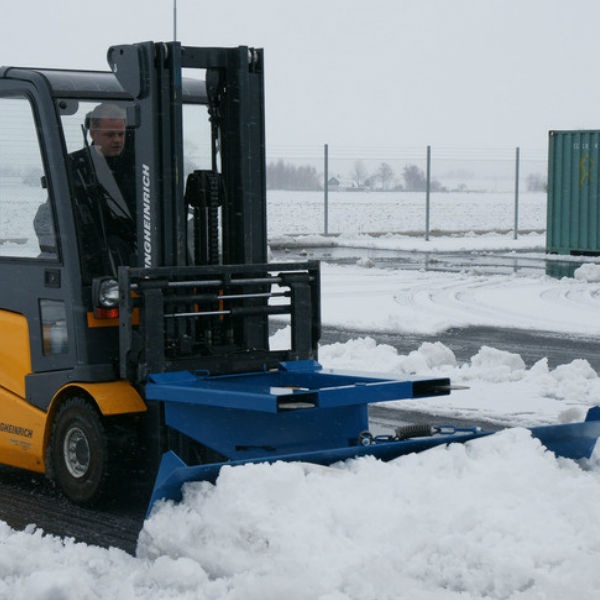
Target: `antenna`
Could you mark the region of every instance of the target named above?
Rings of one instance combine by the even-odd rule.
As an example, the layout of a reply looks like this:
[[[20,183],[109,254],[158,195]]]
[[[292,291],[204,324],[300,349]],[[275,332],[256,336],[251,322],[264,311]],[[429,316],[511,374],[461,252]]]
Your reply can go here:
[[[173,0],[173,41],[177,41],[177,0]]]

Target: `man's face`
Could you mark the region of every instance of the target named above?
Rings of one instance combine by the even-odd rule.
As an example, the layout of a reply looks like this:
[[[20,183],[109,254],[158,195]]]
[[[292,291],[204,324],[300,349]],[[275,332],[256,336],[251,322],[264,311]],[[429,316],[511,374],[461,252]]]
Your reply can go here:
[[[98,120],[97,126],[90,129],[90,135],[96,147],[101,151],[103,155],[108,157],[120,155],[123,150],[125,141],[125,121],[121,119],[104,118]]]

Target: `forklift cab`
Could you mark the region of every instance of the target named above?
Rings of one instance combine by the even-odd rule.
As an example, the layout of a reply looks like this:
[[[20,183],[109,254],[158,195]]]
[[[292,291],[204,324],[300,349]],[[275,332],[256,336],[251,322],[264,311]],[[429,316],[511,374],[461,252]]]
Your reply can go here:
[[[318,267],[292,267],[284,282],[266,270],[267,252],[263,77],[262,51],[248,48],[195,48],[149,42],[109,48],[108,60],[112,73],[0,67],[0,265],[4,284],[0,290],[0,377],[15,381],[7,388],[41,410],[47,410],[57,390],[70,382],[95,382],[125,379],[142,386],[147,374],[190,367],[232,372],[279,364],[279,360],[316,358],[318,327]],[[125,116],[125,145],[119,155],[102,160],[93,143],[90,118],[101,105],[115,107]],[[288,353],[270,353],[268,339],[268,315],[290,312],[270,296],[273,286],[284,285],[280,298],[302,298]],[[119,212],[131,220],[131,233],[125,242],[111,232],[110,217]],[[149,299],[160,287],[161,305]],[[183,303],[174,302],[172,289]]]
[[[114,379],[117,343],[114,313],[91,300],[93,295],[114,293],[114,289],[102,290],[98,287],[107,277],[115,282],[119,265],[137,266],[137,235],[128,236],[126,240],[111,233],[108,221],[124,198],[130,208],[132,230],[135,235],[135,139],[137,127],[135,103],[110,73],[90,73],[55,70],[26,70],[2,68],[0,72],[0,260],[4,285],[0,290],[0,322],[5,357],[0,359],[0,368],[6,372],[15,371],[14,362],[21,363],[14,376],[15,381],[27,381],[34,404],[46,409],[52,396],[43,392],[47,377],[85,380]],[[90,134],[90,117],[98,106],[119,106],[126,117],[127,126],[123,151],[119,156],[105,158],[96,149]],[[185,163],[188,170],[210,168],[210,128],[206,104],[191,101],[183,107],[184,121],[194,128],[193,135],[186,135]],[[25,386],[15,384],[11,389],[24,397]],[[15,357],[13,344],[16,340],[22,348]],[[199,80],[194,87],[204,87]]]

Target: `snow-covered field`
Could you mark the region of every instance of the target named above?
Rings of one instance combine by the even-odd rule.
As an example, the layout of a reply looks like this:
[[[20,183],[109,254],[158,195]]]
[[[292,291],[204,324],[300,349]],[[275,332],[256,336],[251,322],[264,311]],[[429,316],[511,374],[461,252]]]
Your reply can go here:
[[[328,192],[328,233],[337,233],[424,232],[426,224],[426,201],[424,193],[408,192]],[[450,193],[432,193],[430,197],[430,231],[513,230],[515,221],[515,193]],[[320,233],[324,231],[325,215],[324,192],[269,191],[269,236],[274,237],[286,234]],[[520,193],[518,204],[518,223],[521,230],[540,230],[546,228],[546,195],[542,193]]]
[[[353,341],[321,347],[320,356],[325,368],[393,373],[400,377],[442,375],[470,388],[447,397],[401,402],[404,406],[444,415],[487,419],[512,428],[473,443],[439,448],[384,464],[371,459],[355,460],[327,469],[298,464],[253,465],[223,469],[217,484],[188,484],[183,504],[162,503],[141,531],[136,558],[116,549],[106,550],[44,535],[33,526],[20,533],[0,522],[0,598],[23,600],[160,599],[320,600],[475,599],[596,599],[600,582],[600,464],[595,457],[584,467],[550,454],[520,426],[581,420],[588,407],[600,403],[600,379],[582,355],[552,370],[544,359],[527,369],[520,356],[483,346],[469,361],[460,365],[451,350],[439,343],[424,344],[405,356],[373,340],[373,331],[436,333],[448,327],[475,324],[518,327],[590,335],[600,334],[600,268],[590,260],[570,279],[508,275],[483,276],[475,270],[458,274],[378,270],[361,260],[354,266],[323,265],[323,322],[360,330]],[[408,236],[362,237],[362,243],[378,243],[388,247],[467,248],[475,253],[495,247],[508,251],[526,246],[531,253],[543,254],[544,240],[541,234],[514,241],[511,234],[437,238],[429,242]],[[359,232],[409,231],[419,228],[405,216],[376,219],[381,207],[374,199],[371,206],[349,196],[343,237],[349,245]],[[271,235],[322,232],[321,220],[298,193],[292,205],[271,197]],[[486,224],[492,208],[487,199],[470,209],[452,209],[436,226],[447,230],[498,229]],[[545,227],[540,198],[525,227],[536,229]],[[284,329],[272,339],[275,346],[287,335]]]

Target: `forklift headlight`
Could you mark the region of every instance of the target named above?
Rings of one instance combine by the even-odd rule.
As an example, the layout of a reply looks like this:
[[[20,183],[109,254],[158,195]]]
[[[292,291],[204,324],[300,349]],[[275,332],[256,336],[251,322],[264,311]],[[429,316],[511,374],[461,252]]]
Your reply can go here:
[[[98,288],[98,294],[97,298],[99,306],[106,308],[111,308],[118,307],[119,301],[119,289],[118,282],[113,279],[104,279],[100,281]]]
[[[118,318],[119,314],[119,290],[118,283],[115,279],[109,278],[98,278],[93,280],[92,291],[94,306],[94,317],[101,319],[109,319]]]

